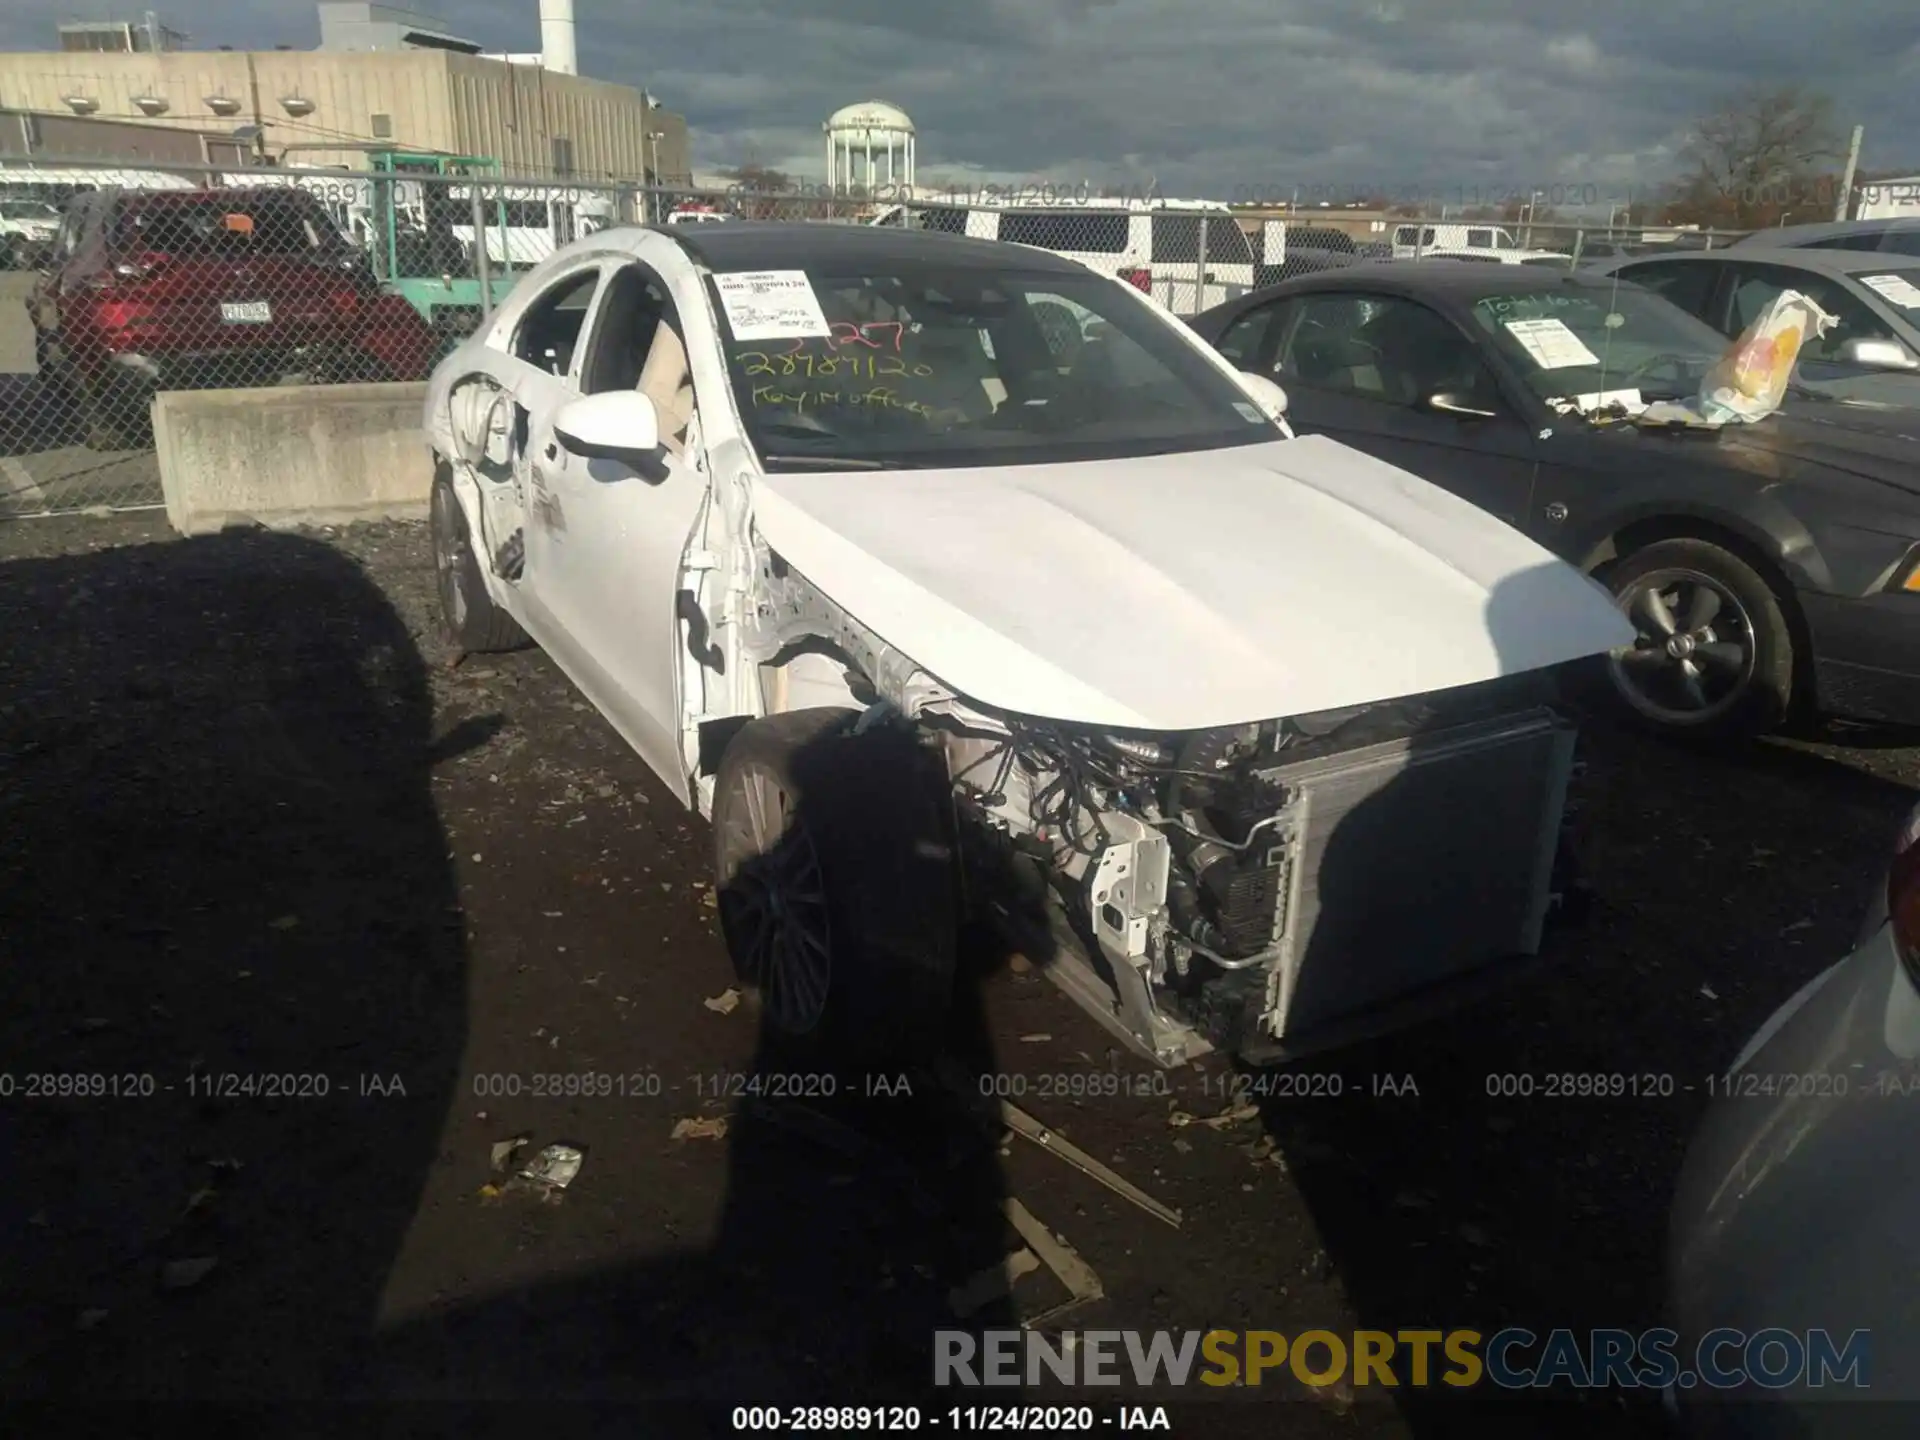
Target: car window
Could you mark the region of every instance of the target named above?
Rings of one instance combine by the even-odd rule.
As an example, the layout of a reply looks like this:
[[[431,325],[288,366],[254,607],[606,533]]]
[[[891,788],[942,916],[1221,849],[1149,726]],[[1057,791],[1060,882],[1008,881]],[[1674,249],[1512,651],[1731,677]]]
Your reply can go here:
[[[1811,243],[1807,248],[1839,249],[1860,252],[1920,255],[1920,227],[1880,231],[1871,231],[1825,238]]]
[[[662,318],[672,317],[672,306],[661,281],[644,266],[629,263],[611,275],[596,307],[592,335],[581,369],[581,390],[587,394],[636,389]]]
[[[1439,393],[1449,393],[1478,408],[1500,409],[1498,386],[1470,340],[1452,322],[1423,304],[1397,297],[1336,293],[1299,298],[1298,318],[1286,340],[1277,369],[1282,376],[1307,386],[1395,405],[1414,406]]]
[[[1151,261],[1155,264],[1199,263],[1203,220],[1206,258],[1209,263],[1232,264],[1252,264],[1252,253],[1245,234],[1229,214],[1160,213],[1151,217]]]
[[[1466,243],[1468,247],[1477,248],[1494,248],[1494,243],[1492,229],[1474,228],[1467,231]]]
[[[517,358],[555,375],[564,376],[571,372],[572,356],[600,275],[598,268],[568,275],[556,281],[530,305],[520,322],[513,339],[512,352]]]
[[[1620,277],[1651,290],[1696,317],[1710,321],[1716,318],[1708,313],[1717,280],[1723,268],[1715,264],[1668,260],[1628,266],[1617,272]]]
[[[736,395],[755,446],[770,469],[963,467],[1104,459],[1262,443],[1278,437],[1274,425],[1210,359],[1198,338],[1172,326],[1135,292],[1106,277],[977,264],[964,266],[902,261],[874,274],[820,266],[803,273],[831,333],[725,340],[725,352]],[[714,285],[715,301],[729,318],[729,296]]]
[[[998,237],[1001,241],[1072,253],[1122,253],[1127,249],[1129,217],[1125,212],[1079,210],[1075,211],[1011,211],[1000,214]]]
[[[1290,304],[1285,301],[1274,301],[1251,309],[1234,320],[1221,335],[1215,347],[1240,370],[1251,370],[1268,366],[1274,337],[1283,332]]]
[[[1772,265],[1743,265],[1736,271],[1730,310],[1732,333],[1740,333],[1753,323],[1771,301],[1786,289],[1795,289],[1838,318],[1838,323],[1819,338],[1809,333],[1802,350],[1802,359],[1824,362],[1836,362],[1840,348],[1849,341],[1863,339],[1896,339],[1893,329],[1834,278]]]
[[[189,257],[234,258],[253,255],[302,256],[344,248],[344,242],[318,206],[290,195],[213,195],[188,199],[169,197],[123,204],[114,229],[113,247],[120,253],[143,252]]]

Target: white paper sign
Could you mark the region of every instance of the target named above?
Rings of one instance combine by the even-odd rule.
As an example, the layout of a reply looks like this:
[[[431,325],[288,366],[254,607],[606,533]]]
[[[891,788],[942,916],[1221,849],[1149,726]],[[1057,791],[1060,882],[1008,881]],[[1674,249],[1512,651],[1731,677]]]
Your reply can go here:
[[[1598,365],[1598,359],[1562,321],[1556,318],[1506,320],[1505,327],[1543,370]]]
[[[1920,309],[1920,288],[1916,287],[1903,276],[1890,274],[1861,277],[1863,283],[1892,303],[1906,309]]]
[[[734,339],[742,341],[828,336],[832,333],[805,271],[780,270],[776,271],[723,273],[713,276]]]

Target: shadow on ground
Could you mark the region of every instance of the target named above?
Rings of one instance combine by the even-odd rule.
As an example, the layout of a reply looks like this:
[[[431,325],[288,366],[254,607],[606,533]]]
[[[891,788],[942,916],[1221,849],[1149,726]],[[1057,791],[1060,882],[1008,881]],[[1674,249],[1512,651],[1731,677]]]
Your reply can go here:
[[[1584,715],[1581,746],[1587,769],[1573,787],[1583,875],[1594,891],[1586,922],[1550,933],[1543,962],[1489,1005],[1306,1064],[1336,1077],[1339,1096],[1265,1104],[1265,1118],[1361,1327],[1382,1331],[1521,1328],[1533,1332],[1661,1325],[1664,1218],[1687,1138],[1707,1098],[1706,1088],[1762,1019],[1812,975],[1847,952],[1913,792],[1814,752],[1775,742],[1680,747]],[[1420,1440],[1475,1433],[1629,1436],[1661,1433],[1657,1394],[1558,1387],[1538,1394],[1436,1387],[1399,1390],[1390,1401]],[[1320,880],[1327,900],[1394,881],[1335,841]],[[1358,1397],[1377,1414],[1390,1398],[1377,1390]],[[1538,1346],[1513,1351],[1516,1366],[1539,1362]]]
[[[355,1340],[367,1331],[435,1153],[465,1039],[463,926],[429,780],[437,754],[421,657],[385,597],[348,558],[316,540],[232,535],[11,563],[0,569],[0,865],[12,879],[0,904],[1,1151],[10,1159],[0,1201],[0,1272],[6,1275],[0,1388],[10,1399],[289,1398],[331,1394]]]

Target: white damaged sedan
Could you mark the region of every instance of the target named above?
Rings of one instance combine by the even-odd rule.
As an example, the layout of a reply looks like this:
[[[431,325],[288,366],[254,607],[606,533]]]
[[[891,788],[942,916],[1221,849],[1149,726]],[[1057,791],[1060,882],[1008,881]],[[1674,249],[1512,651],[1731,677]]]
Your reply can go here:
[[[1606,593],[1519,533],[1428,483],[1324,438],[1293,438],[1277,387],[1237,372],[1133,287],[1043,251],[937,234],[819,223],[603,230],[554,254],[433,374],[425,422],[438,461],[431,515],[446,626],[465,651],[538,642],[681,800],[711,820],[723,932],[773,1031],[856,1050],[913,1048],[934,1032],[952,993],[961,924],[987,919],[1128,1046],[1168,1066],[1213,1049],[1269,1061],[1378,1026],[1505,957],[1536,952],[1551,903],[1574,731],[1543,699],[1552,669],[1633,640]]]

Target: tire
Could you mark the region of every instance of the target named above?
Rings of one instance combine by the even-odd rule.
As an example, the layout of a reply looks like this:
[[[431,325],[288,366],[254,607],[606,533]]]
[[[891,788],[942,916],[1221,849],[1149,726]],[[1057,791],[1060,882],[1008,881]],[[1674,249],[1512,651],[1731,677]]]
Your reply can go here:
[[[1602,577],[1640,636],[1632,650],[1608,659],[1605,670],[1614,696],[1636,723],[1669,736],[1724,739],[1753,737],[1776,729],[1789,713],[1793,701],[1794,639],[1779,597],[1751,564],[1721,546],[1700,539],[1684,538],[1657,541],[1621,559]]]
[[[485,586],[463,512],[443,462],[436,475],[430,500],[430,526],[444,639],[458,653],[487,653],[522,648],[531,642],[519,624],[493,601]]]
[[[125,451],[143,448],[151,443],[150,393],[144,386],[106,376],[95,378],[79,377],[76,388],[87,448],[99,452]]]
[[[925,1060],[937,1050],[952,1006],[958,935],[954,854],[943,774],[913,733],[895,725],[853,735],[854,711],[811,708],[751,721],[731,739],[717,771],[712,818],[716,881],[722,929],[741,984],[759,1000],[764,1035],[788,1053],[826,1065]]]

